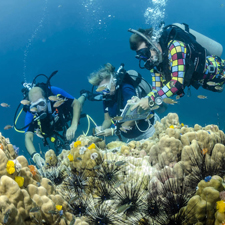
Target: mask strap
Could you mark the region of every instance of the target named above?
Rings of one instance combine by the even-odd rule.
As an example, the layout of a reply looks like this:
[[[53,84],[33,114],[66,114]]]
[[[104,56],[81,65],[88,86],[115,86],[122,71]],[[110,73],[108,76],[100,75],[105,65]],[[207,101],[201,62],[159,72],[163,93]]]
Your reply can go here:
[[[113,76],[111,72],[110,82],[109,80],[109,82],[107,86],[107,87],[109,90],[110,91],[111,90],[114,77]]]
[[[140,32],[136,30],[130,28],[130,29],[127,30],[130,32],[136,34],[140,36],[145,40],[147,41],[147,43],[151,45],[154,50],[155,48],[156,53],[157,52],[159,56],[159,62],[162,62],[162,53],[160,51],[152,41],[143,34]]]
[[[52,113],[52,109],[50,101],[48,99],[47,103],[48,113],[51,114]]]

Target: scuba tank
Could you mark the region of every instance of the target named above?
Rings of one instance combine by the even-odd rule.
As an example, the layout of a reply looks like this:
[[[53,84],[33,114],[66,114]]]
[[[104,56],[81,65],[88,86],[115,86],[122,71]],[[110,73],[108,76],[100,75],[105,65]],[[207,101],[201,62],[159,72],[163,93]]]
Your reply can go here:
[[[134,70],[128,70],[127,73],[130,77],[131,78],[135,81],[133,82],[137,82],[138,79],[140,79],[140,81],[137,85],[135,89],[136,89],[137,95],[140,98],[144,96],[145,96],[152,91],[151,85],[136,71]]]
[[[215,55],[221,57],[221,56],[223,52],[223,46],[219,43],[200,33],[192,29],[187,30],[186,25],[184,24],[176,23],[171,24],[174,25],[182,29],[183,31],[188,32],[194,36],[195,36],[197,42],[203,47],[207,50],[207,54],[210,55]]]

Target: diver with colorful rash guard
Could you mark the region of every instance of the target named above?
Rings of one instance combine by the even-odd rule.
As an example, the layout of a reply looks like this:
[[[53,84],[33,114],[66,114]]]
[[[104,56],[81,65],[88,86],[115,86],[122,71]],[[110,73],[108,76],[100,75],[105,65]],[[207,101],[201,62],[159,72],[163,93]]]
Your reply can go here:
[[[31,157],[38,167],[41,168],[45,162],[43,158],[37,153],[33,144],[33,140],[34,132],[36,132],[37,136],[41,137],[45,143],[47,142],[46,138],[48,138],[55,143],[59,140],[64,141],[68,141],[73,139],[75,135],[77,128],[81,110],[81,106],[85,100],[85,96],[83,94],[78,100],[63,90],[57,87],[51,86],[48,90],[47,94],[45,88],[35,86],[29,91],[28,96],[31,103],[29,109],[26,114],[25,122],[25,126],[28,126],[25,130],[25,146]],[[55,102],[48,99],[49,95],[56,96],[63,102],[56,107],[53,106]],[[71,121],[70,127],[66,124]],[[59,132],[64,132],[62,136]],[[34,118],[39,118],[37,120]]]
[[[96,127],[96,135],[105,136],[111,136],[116,134],[116,129],[110,127],[114,124],[115,118],[122,109],[126,106],[127,102],[132,101],[136,101],[139,99],[133,85],[129,84],[128,80],[124,79],[121,85],[117,85],[116,72],[114,67],[108,62],[104,67],[100,69],[96,72],[92,73],[88,79],[91,84],[97,87],[97,92],[99,88],[104,90],[99,91],[100,93],[104,92],[105,100],[103,99],[104,120],[102,126]],[[148,121],[144,119],[137,121],[128,121],[115,125],[122,127],[121,132],[122,136],[128,139],[137,140],[145,139],[150,137],[154,134],[155,130],[154,125],[157,121],[161,121],[156,113],[152,112],[152,118]],[[131,71],[125,71],[123,68],[121,73],[123,72],[127,74],[131,73]],[[118,93],[121,91],[121,98]],[[117,75],[120,76],[120,74]]]
[[[137,30],[129,29],[129,31],[133,33],[130,38],[130,48],[136,52],[136,56],[139,60],[139,64],[140,68],[150,70],[152,78],[152,90],[146,97],[141,99],[137,106],[139,106],[144,109],[147,109],[152,102],[158,105],[162,104],[162,99],[171,97],[176,94],[181,98],[184,94],[184,88],[191,85],[197,89],[201,86],[205,89],[216,92],[222,92],[225,80],[225,61],[219,57],[214,55],[207,55],[207,50],[197,43],[193,35],[183,31],[178,27],[168,25],[164,30],[158,42],[152,42],[151,38],[152,38],[153,31],[151,28],[146,30],[142,29]]]

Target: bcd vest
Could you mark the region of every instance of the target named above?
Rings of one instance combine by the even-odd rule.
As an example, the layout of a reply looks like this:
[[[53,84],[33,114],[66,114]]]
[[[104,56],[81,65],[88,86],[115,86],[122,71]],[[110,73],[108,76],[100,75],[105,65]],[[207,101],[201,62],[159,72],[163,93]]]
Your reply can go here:
[[[163,57],[163,61],[161,65],[162,70],[165,76],[166,81],[169,82],[171,79],[171,72],[169,68],[168,49],[168,44],[170,41],[177,40],[182,42],[186,45],[187,51],[185,63],[185,69],[184,86],[187,86],[194,85],[194,80],[196,80],[201,79],[205,67],[206,59],[206,49],[202,47],[199,43],[197,43],[195,36],[189,33],[189,28],[187,24],[186,27],[186,31],[183,30],[177,26],[173,25],[169,25],[165,27],[161,37],[159,41],[160,44],[163,52],[164,53]]]

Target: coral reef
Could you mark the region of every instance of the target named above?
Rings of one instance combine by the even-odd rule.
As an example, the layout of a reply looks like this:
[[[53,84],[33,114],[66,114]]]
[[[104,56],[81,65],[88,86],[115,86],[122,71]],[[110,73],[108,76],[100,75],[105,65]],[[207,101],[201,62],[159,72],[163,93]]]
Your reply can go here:
[[[70,150],[63,150],[61,154],[57,156],[53,150],[47,151],[45,155],[45,165],[39,170],[33,165],[28,165],[27,159],[23,156],[18,156],[18,152],[9,141],[0,134],[0,224],[32,225],[37,224],[83,225],[94,224],[130,224],[145,225],[149,224],[164,225],[176,224],[219,225],[225,223],[225,185],[224,181],[225,161],[225,134],[215,125],[208,125],[204,127],[197,124],[193,127],[189,127],[180,122],[177,114],[170,113],[155,125],[155,133],[151,138],[139,141],[132,141],[128,143],[117,141],[112,142],[106,145],[102,139],[95,137],[82,135],[70,145]]]

